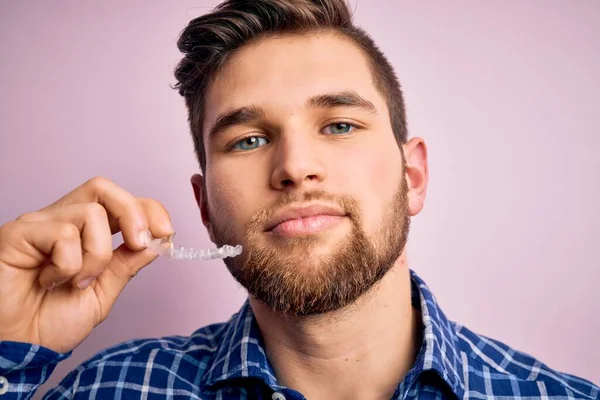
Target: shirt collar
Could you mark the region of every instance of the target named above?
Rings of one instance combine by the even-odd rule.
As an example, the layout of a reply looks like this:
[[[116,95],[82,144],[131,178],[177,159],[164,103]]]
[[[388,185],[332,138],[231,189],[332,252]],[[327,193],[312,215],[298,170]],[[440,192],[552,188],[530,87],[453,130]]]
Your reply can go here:
[[[413,306],[421,311],[423,330],[423,341],[420,351],[414,364],[399,387],[400,394],[409,390],[415,380],[425,371],[434,371],[447,384],[458,398],[463,398],[465,391],[464,373],[459,348],[459,342],[454,324],[449,321],[439,306],[434,295],[426,284],[415,272],[411,270],[411,278]]]
[[[421,311],[423,327],[423,341],[417,359],[398,389],[399,394],[409,390],[422,373],[426,371],[435,371],[459,398],[463,397],[465,387],[462,366],[455,327],[446,317],[439,306],[433,294],[425,283],[414,271],[410,271],[413,305]],[[264,343],[251,308],[247,300],[239,312],[232,317],[229,322],[221,327],[223,331],[215,352],[208,364],[204,379],[208,387],[231,380],[242,378],[258,378],[276,390],[282,389],[267,358]]]
[[[267,358],[264,343],[248,300],[247,299],[239,312],[232,316],[228,323],[222,326],[223,331],[215,352],[207,365],[204,381],[208,387],[231,380],[236,380],[242,378],[257,378],[262,380],[267,384],[275,389],[281,388],[277,383],[274,372]]]

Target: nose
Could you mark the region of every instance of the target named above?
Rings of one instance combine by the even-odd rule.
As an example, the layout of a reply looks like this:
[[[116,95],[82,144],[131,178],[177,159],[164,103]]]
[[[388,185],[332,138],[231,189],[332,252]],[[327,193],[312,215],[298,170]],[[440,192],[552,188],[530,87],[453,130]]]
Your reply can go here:
[[[285,190],[300,189],[305,190],[316,189],[326,176],[325,160],[319,149],[318,139],[311,136],[296,132],[288,132],[281,135],[276,147],[271,178],[271,183],[272,187],[278,190]]]

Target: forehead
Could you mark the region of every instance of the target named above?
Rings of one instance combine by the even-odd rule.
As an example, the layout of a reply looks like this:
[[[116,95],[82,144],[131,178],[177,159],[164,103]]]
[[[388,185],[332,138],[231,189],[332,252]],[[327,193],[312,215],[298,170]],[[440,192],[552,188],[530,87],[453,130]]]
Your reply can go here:
[[[252,105],[257,105],[269,110],[293,113],[303,107],[307,99],[315,95],[333,92],[354,91],[374,104],[377,109],[385,108],[385,101],[374,86],[371,72],[366,57],[358,47],[348,39],[332,34],[320,34],[303,36],[297,35],[267,38],[246,46],[232,56],[210,85],[206,94],[204,132],[212,125],[219,114],[230,109]]]

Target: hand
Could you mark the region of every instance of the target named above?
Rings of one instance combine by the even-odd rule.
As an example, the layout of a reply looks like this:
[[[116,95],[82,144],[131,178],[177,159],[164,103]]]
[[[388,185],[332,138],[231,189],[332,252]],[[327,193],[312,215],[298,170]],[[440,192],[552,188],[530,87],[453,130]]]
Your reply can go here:
[[[118,296],[129,281],[145,266],[155,259],[156,255],[145,248],[143,234],[149,229],[156,238],[173,234],[169,216],[164,207],[155,200],[137,198],[105,178],[93,178],[52,204],[36,212],[26,214],[0,227],[0,340],[33,343],[64,353],[72,350],[84,340],[98,324],[107,318]],[[124,243],[116,249],[112,249],[112,233],[122,232]]]

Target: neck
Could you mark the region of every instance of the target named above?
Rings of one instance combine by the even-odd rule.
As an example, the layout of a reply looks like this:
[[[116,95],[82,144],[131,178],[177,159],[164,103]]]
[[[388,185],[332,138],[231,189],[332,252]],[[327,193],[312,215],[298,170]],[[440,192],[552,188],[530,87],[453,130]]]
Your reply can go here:
[[[413,364],[420,346],[420,315],[412,308],[410,276],[405,256],[403,254],[388,273],[372,290],[346,309],[310,317],[292,318],[277,314],[263,304],[251,298],[250,301],[265,342],[268,358],[275,371],[279,383],[302,393],[308,399],[389,399]]]

